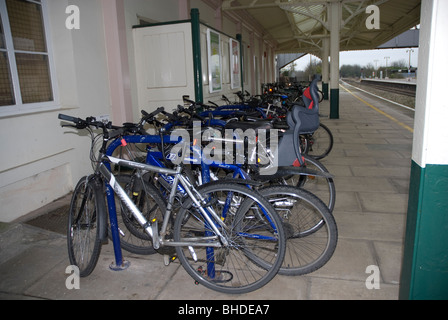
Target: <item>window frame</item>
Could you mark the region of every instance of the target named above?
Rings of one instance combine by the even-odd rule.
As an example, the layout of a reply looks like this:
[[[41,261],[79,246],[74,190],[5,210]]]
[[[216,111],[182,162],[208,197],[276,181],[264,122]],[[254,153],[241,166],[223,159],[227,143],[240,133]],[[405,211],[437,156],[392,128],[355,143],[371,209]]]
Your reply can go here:
[[[0,118],[18,115],[23,115],[31,113],[43,112],[60,109],[59,96],[52,46],[51,31],[48,11],[47,0],[36,1],[30,0],[25,0],[28,2],[41,5],[42,16],[47,52],[32,52],[21,50],[15,50],[14,47],[9,18],[7,11],[6,0],[0,0],[0,12],[5,41],[6,49],[0,50],[7,53],[12,84],[14,95],[15,104],[7,106],[0,106]],[[49,73],[52,91],[53,100],[49,101],[34,103],[28,103],[24,104],[22,100],[22,94],[20,86],[18,71],[15,54],[18,53],[45,55],[48,57]]]

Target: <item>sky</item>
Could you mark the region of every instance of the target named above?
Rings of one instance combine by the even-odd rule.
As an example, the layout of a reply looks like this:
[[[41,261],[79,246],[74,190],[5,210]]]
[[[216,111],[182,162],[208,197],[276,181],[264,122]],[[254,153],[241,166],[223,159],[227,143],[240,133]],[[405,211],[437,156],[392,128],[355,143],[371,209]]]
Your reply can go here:
[[[388,60],[388,65],[395,61],[405,60],[409,64],[409,48],[405,49],[392,49],[370,50],[354,51],[340,52],[340,66],[345,65],[353,65],[357,64],[364,68],[369,63],[375,66],[377,63],[377,67],[386,67],[386,61],[385,57],[391,57]],[[307,55],[296,61],[296,70],[304,70],[310,62],[310,55]],[[411,67],[418,67],[418,48],[412,48],[413,52],[411,54]],[[314,56],[312,56],[313,61],[319,61],[320,59]]]

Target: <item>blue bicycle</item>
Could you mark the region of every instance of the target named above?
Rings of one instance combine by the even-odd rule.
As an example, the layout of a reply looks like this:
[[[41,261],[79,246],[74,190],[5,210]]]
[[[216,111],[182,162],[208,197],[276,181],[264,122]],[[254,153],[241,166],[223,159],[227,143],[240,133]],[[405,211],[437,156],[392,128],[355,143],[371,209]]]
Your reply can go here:
[[[283,185],[277,185],[266,187],[254,185],[248,172],[240,165],[209,161],[204,156],[201,148],[197,144],[191,147],[192,154],[188,159],[188,163],[192,166],[187,168],[189,179],[199,184],[207,183],[211,181],[225,181],[230,183],[236,179],[246,179],[248,188],[256,188],[274,206],[281,218],[286,232],[286,256],[279,271],[280,274],[289,275],[302,275],[316,270],[326,264],[333,254],[337,243],[337,228],[334,219],[326,205],[314,195],[300,188]],[[164,158],[175,159],[176,157],[169,145],[173,146],[173,141],[169,142],[168,137],[161,139],[157,136],[150,136],[123,136],[127,144],[145,142],[149,144],[146,150],[146,163],[161,167],[165,167]],[[143,241],[144,232],[138,230],[138,224],[130,218],[126,218],[129,214],[123,211],[122,247],[132,252],[143,254],[149,254],[154,252],[149,238]],[[172,182],[169,177],[160,174],[145,178],[146,184],[150,181],[156,182],[162,195],[167,196],[172,188]],[[140,183],[135,185],[130,177],[128,184],[136,198],[145,198],[145,192]],[[298,168],[289,168],[288,175],[292,173],[303,175],[318,176],[323,174],[315,171]],[[177,194],[178,199],[176,203],[180,203],[186,192],[184,189],[178,187]],[[114,151],[122,144],[118,141],[114,141],[109,148],[109,152]],[[140,244],[128,246],[129,239],[136,235]],[[167,264],[174,256],[174,252],[164,251]],[[167,142],[168,146],[154,144],[157,139]],[[143,206],[145,202],[138,202]],[[165,155],[160,150],[165,150]]]

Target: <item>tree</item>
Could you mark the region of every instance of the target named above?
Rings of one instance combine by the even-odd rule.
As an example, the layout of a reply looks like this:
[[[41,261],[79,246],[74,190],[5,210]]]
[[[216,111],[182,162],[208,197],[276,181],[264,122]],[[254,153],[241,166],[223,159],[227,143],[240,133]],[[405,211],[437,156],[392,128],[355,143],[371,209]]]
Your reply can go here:
[[[341,77],[348,78],[357,78],[361,77],[361,66],[359,65],[343,65],[340,70],[340,73]]]
[[[322,74],[322,61],[318,61],[314,60],[316,61],[310,61],[310,62],[305,69],[305,77],[309,79],[312,79],[313,76],[317,74]]]
[[[368,63],[366,66],[362,67],[359,65],[343,65],[340,70],[341,77],[350,78],[357,78],[361,77],[361,73],[367,78],[375,77],[379,77],[382,71],[384,77],[386,74],[386,67],[380,67],[376,69],[372,63]],[[389,77],[401,77],[401,74],[397,73],[393,73],[392,70],[403,69],[407,69],[407,65],[405,60],[396,61],[392,62],[390,67],[387,68],[388,73]]]

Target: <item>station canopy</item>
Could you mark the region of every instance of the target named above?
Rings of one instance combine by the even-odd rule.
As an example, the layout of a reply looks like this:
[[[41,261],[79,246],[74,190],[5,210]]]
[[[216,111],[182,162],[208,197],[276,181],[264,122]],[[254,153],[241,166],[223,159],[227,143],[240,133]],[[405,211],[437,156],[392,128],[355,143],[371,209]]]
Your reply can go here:
[[[263,38],[274,41],[277,45],[276,53],[295,53],[302,52],[311,53],[320,57],[323,39],[329,36],[331,31],[329,19],[331,2],[341,2],[341,14],[340,51],[374,49],[420,23],[421,0],[289,0],[222,0],[222,7],[223,11],[238,11],[242,14],[251,16],[264,30]],[[373,13],[366,13],[366,8],[371,5],[376,5],[379,9],[380,29],[368,29],[365,22]]]

